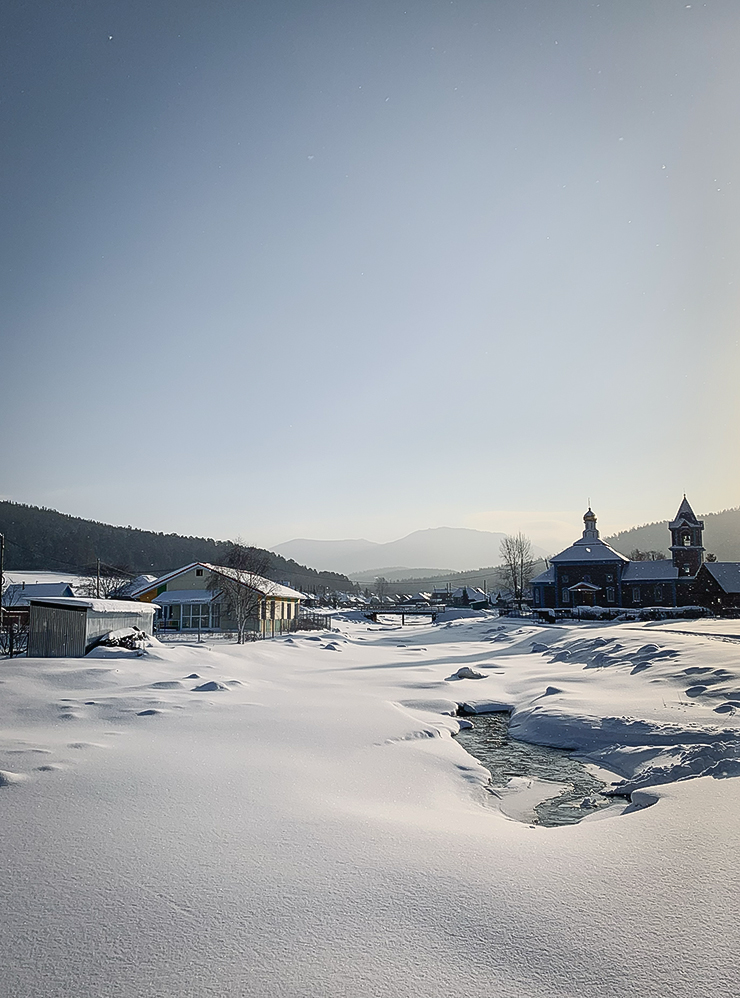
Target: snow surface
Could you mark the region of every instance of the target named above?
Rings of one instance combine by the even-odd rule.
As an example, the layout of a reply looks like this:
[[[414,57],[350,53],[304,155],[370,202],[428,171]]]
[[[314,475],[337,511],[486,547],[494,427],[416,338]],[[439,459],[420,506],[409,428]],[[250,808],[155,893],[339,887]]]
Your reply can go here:
[[[171,996],[433,996],[451,993],[501,998],[656,996],[728,998],[737,994],[737,830],[740,813],[740,724],[732,703],[740,703],[739,629],[730,620],[538,626],[469,611],[437,625],[378,627],[351,613],[335,619],[338,631],[302,634],[245,645],[149,645],[144,654],[99,648],[82,660],[13,660],[0,663],[0,798],[4,844],[0,894],[1,996],[99,998]],[[573,826],[546,829],[510,818],[485,788],[488,773],[453,738],[460,701],[473,713],[489,705],[513,707],[512,729],[529,740],[579,748],[634,790],[632,807],[608,809]],[[519,818],[531,805],[513,786],[502,804]],[[467,667],[484,678],[458,678]]]

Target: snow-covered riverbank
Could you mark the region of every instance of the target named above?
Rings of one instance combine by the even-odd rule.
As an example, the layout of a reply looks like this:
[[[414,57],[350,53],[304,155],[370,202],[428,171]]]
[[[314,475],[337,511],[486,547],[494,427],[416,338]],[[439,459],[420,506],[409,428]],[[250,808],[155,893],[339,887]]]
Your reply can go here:
[[[338,620],[339,634],[301,636],[245,646],[153,647],[144,655],[102,650],[82,660],[0,662],[0,767],[7,775],[0,791],[3,831],[0,915],[3,956],[0,995],[92,998],[154,996],[418,996],[457,991],[480,996],[729,996],[737,993],[735,969],[739,780],[722,776],[739,772],[740,637],[726,621],[541,627],[480,616],[429,626],[385,630],[355,619]],[[459,701],[473,711],[500,704],[512,708],[516,736],[587,752],[653,808],[545,830],[511,820],[489,803],[486,771],[453,739]],[[482,679],[451,679],[463,665],[485,675]],[[196,693],[194,687],[213,682],[221,688]]]

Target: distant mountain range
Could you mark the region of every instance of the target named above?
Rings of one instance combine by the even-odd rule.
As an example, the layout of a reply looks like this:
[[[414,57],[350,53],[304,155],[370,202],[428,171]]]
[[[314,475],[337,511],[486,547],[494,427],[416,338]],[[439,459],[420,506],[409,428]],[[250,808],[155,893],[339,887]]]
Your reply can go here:
[[[304,539],[296,539],[276,545],[271,549],[283,557],[297,560],[321,570],[338,571],[365,583],[373,573],[398,578],[401,573],[407,576],[429,576],[446,572],[460,572],[498,564],[500,560],[499,548],[504,533],[462,528],[439,527],[416,531],[393,542],[377,543],[362,539],[327,541]],[[536,557],[546,553],[538,548],[532,548]]]
[[[696,514],[705,523],[704,538],[704,546],[707,553],[713,553],[719,561],[740,561],[740,507],[715,513]],[[636,547],[643,551],[655,550],[664,552],[666,558],[670,557],[670,534],[667,519],[626,530],[604,539],[617,550],[628,556]]]

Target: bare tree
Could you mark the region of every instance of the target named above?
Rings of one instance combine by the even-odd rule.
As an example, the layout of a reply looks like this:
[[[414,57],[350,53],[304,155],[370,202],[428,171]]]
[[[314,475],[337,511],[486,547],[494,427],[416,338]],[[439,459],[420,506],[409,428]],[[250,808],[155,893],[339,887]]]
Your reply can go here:
[[[84,576],[74,587],[80,595],[96,598],[109,599],[116,599],[136,576],[127,566],[112,566],[100,562],[95,566],[88,566]]]
[[[649,550],[643,551],[635,547],[630,553],[629,557],[631,561],[638,561],[642,562],[647,561],[652,561],[665,560],[666,557],[665,553],[657,550]]]
[[[241,644],[247,641],[251,623],[253,631],[258,628],[262,608],[270,594],[276,592],[276,585],[265,577],[271,566],[269,555],[266,551],[244,544],[238,540],[229,544],[223,567],[214,566],[207,583],[207,588],[215,593],[220,593],[227,612],[235,619],[237,627],[237,642]]]
[[[499,575],[502,582],[512,592],[519,608],[533,574],[534,564],[530,540],[520,532],[513,536],[504,536],[500,545],[500,552],[502,563],[499,567]]]
[[[374,585],[374,589],[377,596],[382,599],[389,593],[389,581],[384,577],[376,577]]]
[[[9,585],[1,595],[3,609],[0,615],[0,654],[6,655],[11,658],[25,651],[27,647],[29,620],[28,606],[22,602],[22,590],[20,586]]]

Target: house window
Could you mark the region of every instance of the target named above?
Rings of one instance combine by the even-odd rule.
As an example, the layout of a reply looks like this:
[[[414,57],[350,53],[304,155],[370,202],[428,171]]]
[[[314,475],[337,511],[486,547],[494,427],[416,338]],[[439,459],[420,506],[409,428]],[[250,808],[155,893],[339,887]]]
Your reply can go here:
[[[570,591],[566,588],[562,588],[562,603],[570,603]]]
[[[632,599],[634,603],[640,603],[640,591],[639,587],[632,587]]]
[[[275,601],[271,599],[270,606],[270,619],[274,620],[275,618]]]
[[[267,602],[266,600],[261,602],[261,616],[262,620],[266,620],[267,608]]]
[[[211,604],[211,627],[215,629],[220,628],[220,613],[221,611],[220,604]]]
[[[203,569],[199,568],[195,570],[195,574],[198,578],[203,576]]]
[[[289,603],[286,606],[286,611],[287,611],[286,615],[288,620],[290,620],[292,616],[292,605],[293,604]]]
[[[614,603],[615,601],[615,587],[607,587],[606,592],[607,602]]]
[[[181,629],[208,629],[210,625],[210,609],[209,604],[183,604],[181,614]]]

